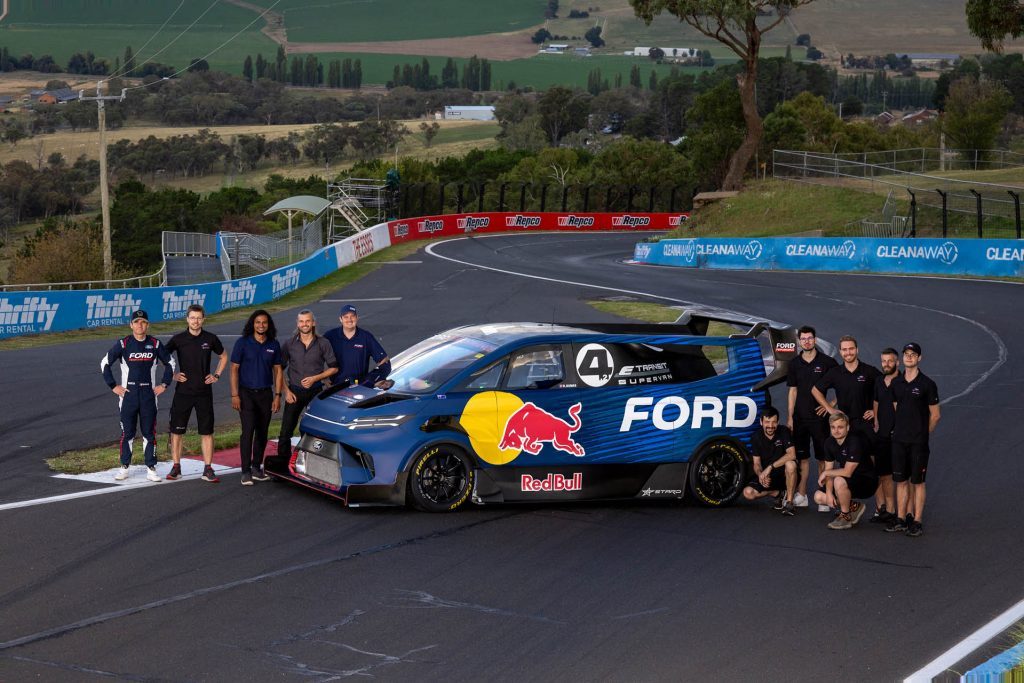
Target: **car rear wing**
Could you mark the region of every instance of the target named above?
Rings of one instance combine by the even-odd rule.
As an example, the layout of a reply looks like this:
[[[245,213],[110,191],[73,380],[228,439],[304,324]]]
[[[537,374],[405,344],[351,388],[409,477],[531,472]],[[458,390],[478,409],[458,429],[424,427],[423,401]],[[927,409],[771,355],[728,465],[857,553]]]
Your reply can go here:
[[[755,391],[767,389],[786,380],[790,362],[794,360],[799,352],[796,328],[787,324],[723,309],[711,308],[686,308],[674,324],[684,326],[696,335],[706,335],[711,323],[718,322],[748,328],[746,332],[728,335],[732,338],[757,338],[766,332],[768,348],[774,361],[774,368],[768,376],[751,389]]]

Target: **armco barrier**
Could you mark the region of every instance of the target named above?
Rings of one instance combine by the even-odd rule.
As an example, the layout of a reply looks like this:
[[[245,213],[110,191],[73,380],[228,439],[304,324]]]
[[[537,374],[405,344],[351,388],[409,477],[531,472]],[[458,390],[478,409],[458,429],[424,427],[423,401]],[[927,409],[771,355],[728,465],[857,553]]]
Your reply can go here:
[[[340,268],[390,245],[387,226],[381,223],[355,236],[322,249],[305,259],[285,267],[253,277],[224,282],[168,287],[74,291],[21,292],[0,295],[0,338],[36,333],[115,325],[127,326],[131,312],[139,308],[146,309],[152,321],[182,319],[188,306],[199,303],[210,313],[271,301],[323,277]]]
[[[783,238],[695,238],[663,240],[659,242],[635,244],[634,260],[641,263],[696,268],[853,272],[1024,277],[1024,241],[1011,240],[956,239]]]
[[[685,223],[688,213],[561,213],[512,212],[441,215],[382,223],[345,240],[323,248],[304,260],[261,275],[229,281],[173,287],[78,291],[42,291],[0,294],[0,338],[29,334],[105,326],[127,326],[132,311],[143,307],[154,321],[182,319],[189,304],[200,303],[210,313],[272,301],[392,244],[410,240],[481,233],[529,231],[580,231],[667,230]],[[223,249],[218,239],[217,250]]]
[[[689,214],[684,212],[666,213],[625,212],[621,213],[594,213],[484,212],[430,216],[392,221],[388,225],[391,242],[396,243],[417,239],[483,233],[530,231],[577,231],[669,230],[687,222]]]

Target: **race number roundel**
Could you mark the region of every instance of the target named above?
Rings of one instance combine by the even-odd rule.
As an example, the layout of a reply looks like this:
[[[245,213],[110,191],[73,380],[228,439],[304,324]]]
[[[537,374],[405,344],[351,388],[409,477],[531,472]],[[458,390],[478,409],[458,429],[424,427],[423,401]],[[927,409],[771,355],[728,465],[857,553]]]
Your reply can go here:
[[[580,349],[576,356],[576,368],[581,381],[589,387],[602,387],[610,382],[614,374],[614,365],[612,353],[605,347],[599,344],[587,344]]]

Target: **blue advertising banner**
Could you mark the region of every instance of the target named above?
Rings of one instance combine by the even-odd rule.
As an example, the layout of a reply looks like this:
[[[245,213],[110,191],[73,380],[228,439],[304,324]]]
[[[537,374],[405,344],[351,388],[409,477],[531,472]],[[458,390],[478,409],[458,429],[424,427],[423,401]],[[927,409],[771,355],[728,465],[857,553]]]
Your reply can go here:
[[[641,263],[696,268],[855,272],[1024,277],[1024,242],[1015,240],[951,239],[803,238],[694,238],[663,240],[659,242],[635,244],[634,260]]]
[[[321,278],[353,260],[350,239],[320,250],[304,260],[283,268],[253,277],[230,281],[171,287],[132,289],[16,292],[0,293],[0,338],[29,334],[105,326],[127,326],[132,312],[140,308],[146,310],[151,321],[182,320],[189,305],[199,304],[204,306],[208,314],[274,300]],[[383,235],[382,242],[386,242],[386,226],[372,232]],[[365,240],[369,237],[364,233],[360,238]],[[371,241],[370,252],[376,247]]]

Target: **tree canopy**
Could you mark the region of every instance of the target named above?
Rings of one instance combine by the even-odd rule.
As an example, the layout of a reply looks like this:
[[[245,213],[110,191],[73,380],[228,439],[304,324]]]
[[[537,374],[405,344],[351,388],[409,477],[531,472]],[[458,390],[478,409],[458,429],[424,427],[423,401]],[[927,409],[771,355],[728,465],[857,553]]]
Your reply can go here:
[[[758,59],[763,35],[780,24],[791,11],[815,0],[629,0],[635,14],[649,23],[661,12],[668,12],[703,34],[725,45],[739,57],[743,70],[736,75],[746,131],[742,142],[730,156],[728,170],[723,179],[722,188],[728,190],[738,189],[742,184],[742,177],[760,142],[763,132],[763,123],[758,111],[755,93]]]
[[[982,46],[987,49],[998,52],[1002,49],[1003,41],[1008,38],[1018,38],[1024,35],[1024,3],[1014,0],[967,0],[966,13],[968,27],[972,34],[980,39]]]

